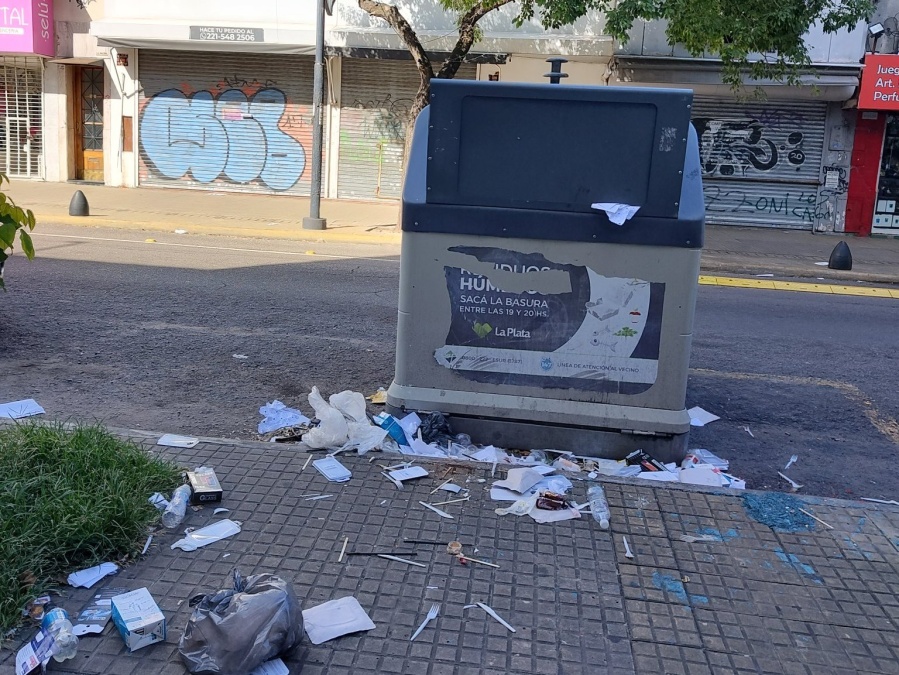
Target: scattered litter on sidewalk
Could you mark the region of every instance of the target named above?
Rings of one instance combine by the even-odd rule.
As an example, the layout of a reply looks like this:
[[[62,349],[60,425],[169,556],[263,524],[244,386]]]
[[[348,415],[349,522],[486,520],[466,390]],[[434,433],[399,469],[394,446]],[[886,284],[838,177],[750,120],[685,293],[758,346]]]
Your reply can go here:
[[[195,437],[185,436],[173,434],[166,434],[157,439],[157,445],[161,446],[183,448],[193,448],[199,443],[199,439]]]
[[[387,398],[387,391],[383,387],[379,387],[378,391],[367,397],[368,401],[375,405],[382,405],[386,404]]]
[[[55,645],[54,638],[44,631],[39,630],[33,639],[22,647],[17,653],[15,663],[15,669],[16,675],[27,675],[40,667],[45,668],[51,657],[52,650]]]
[[[868,498],[862,497],[861,500],[869,502],[882,504],[889,505],[894,505],[899,506],[899,501],[893,500],[885,500],[873,498]]]
[[[790,484],[792,489],[794,492],[802,488],[803,486],[790,478],[781,472],[777,471],[778,475]]]
[[[742,496],[744,507],[748,515],[757,521],[770,527],[775,531],[792,532],[809,532],[814,530],[814,520],[799,511],[806,504],[794,495],[783,493],[772,492],[768,493],[749,493]]]
[[[515,633],[516,629],[507,622],[500,617],[493,609],[484,603],[479,602],[475,604],[482,609],[493,618],[498,622],[505,627],[511,632]]]
[[[177,541],[171,545],[171,549],[178,548],[186,552],[191,552],[208,545],[237,534],[241,531],[241,527],[239,523],[230,519],[226,519],[193,531],[186,535],[186,537]]]
[[[335,458],[328,456],[312,462],[313,467],[331,482],[345,482],[351,479],[352,473],[342,464]]]
[[[408,565],[426,568],[427,566],[426,564],[413,561],[392,555],[388,554],[376,554],[376,557],[403,563]]]
[[[797,454],[793,454],[787,463],[784,468],[784,471],[788,470],[793,464],[797,462],[799,458]]]
[[[540,473],[528,468],[513,468],[508,471],[506,480],[497,481],[493,484],[494,488],[502,488],[516,492],[520,495],[526,492],[543,480],[543,475]]]
[[[51,602],[51,598],[49,595],[45,595],[32,599],[26,603],[21,612],[23,617],[31,619],[33,621],[40,623],[45,613],[45,606]]]
[[[670,470],[667,466],[642,450],[637,450],[626,456],[625,460],[628,465],[636,465],[642,467],[643,472],[665,472]]]
[[[230,509],[224,507],[220,507],[215,509],[214,508],[213,515],[219,515],[221,514],[230,512]]]
[[[417,502],[427,509],[428,509],[440,516],[447,519],[454,519],[454,517],[442,510],[437,508],[432,505],[422,501]]]
[[[773,273],[764,273],[760,274],[756,274],[753,276],[758,277],[767,278],[771,278],[775,276]]]
[[[462,550],[462,544],[457,541],[452,541],[447,544],[447,553],[459,559],[460,563],[465,564],[469,562],[472,562],[497,569],[501,567],[494,563],[473,558],[464,554]]]
[[[711,465],[689,465],[689,468],[683,469],[679,472],[679,480],[681,483],[706,486],[715,487],[722,487],[724,484],[724,478],[720,475],[720,470]]]
[[[628,559],[633,559],[634,555],[630,547],[626,536],[622,536],[623,544],[625,548],[625,557]]]
[[[691,422],[691,426],[702,427],[712,422],[719,420],[721,418],[709,412],[698,406],[695,406],[687,411],[690,417]]]
[[[177,229],[173,231],[175,232],[173,233],[180,235],[184,235],[188,234],[188,231],[184,229]]]
[[[76,588],[90,588],[102,579],[119,571],[118,565],[114,563],[108,562],[89,568],[85,569],[69,574],[67,580],[68,584]]]
[[[309,609],[303,610],[302,615],[305,629],[311,643],[317,645],[347,634],[376,629],[375,625],[355,597],[350,596],[330,601]]]
[[[150,504],[151,504],[155,507],[160,511],[165,511],[168,507],[170,502],[161,494],[157,492],[150,496],[148,500]]]
[[[466,502],[470,500],[470,496],[464,496],[466,497],[455,499],[449,500],[441,502],[434,503],[433,506],[439,506],[452,504],[457,503]]]
[[[248,355],[240,354],[232,354],[232,358],[239,360],[248,360],[249,356]]]
[[[427,470],[420,466],[411,466],[406,468],[390,471],[389,475],[392,479],[401,483],[404,481],[428,476],[429,474]]]
[[[97,592],[94,596],[75,618],[73,622],[73,633],[77,636],[102,633],[112,615],[112,609],[111,598],[128,593],[130,589],[115,587],[107,587]]]
[[[193,505],[221,503],[223,495],[223,490],[213,468],[202,466],[184,474],[191,489],[191,496],[190,503]]]
[[[692,449],[687,454],[681,465],[683,468],[687,468],[691,465],[703,465],[701,464],[711,465],[722,471],[727,471],[729,468],[729,461],[718,456],[706,449]]]
[[[147,588],[142,588],[111,597],[111,617],[130,653],[158,642],[164,642],[166,638],[167,628],[166,618],[161,611]]]
[[[299,411],[288,407],[279,400],[275,400],[259,408],[259,413],[265,418],[258,423],[257,430],[259,434],[267,434],[288,427],[292,427],[304,424],[308,425],[311,421]]]
[[[745,431],[751,436],[749,437],[755,438],[754,434],[753,433],[748,425],[745,425],[741,428]]]
[[[430,621],[435,620],[438,616],[440,607],[439,603],[434,603],[428,612],[424,620],[415,632],[411,635],[410,641],[414,641],[417,636],[423,631]]]
[[[18,401],[0,404],[0,418],[18,419],[36,415],[45,414],[45,410],[33,399],[27,399]]]
[[[338,563],[341,563],[344,557],[348,545],[349,539],[348,537],[345,537],[338,560]]]
[[[146,555],[146,554],[153,540],[153,535],[149,535],[141,552],[141,556]]]
[[[804,514],[810,517],[816,521],[820,523],[829,529],[833,530],[834,528],[833,526],[804,509],[799,508],[799,511]]]
[[[452,483],[445,483],[437,489],[451,492],[449,493],[457,494],[462,491],[461,487]]]
[[[302,641],[303,629],[300,604],[290,583],[267,572],[245,578],[235,569],[231,574],[233,581],[231,587],[218,590],[192,599],[190,604],[194,608],[177,648],[190,673],[249,673],[296,647]]]
[[[334,497],[334,495],[328,494],[322,494],[324,495],[319,495],[305,498],[304,501],[317,501]]]

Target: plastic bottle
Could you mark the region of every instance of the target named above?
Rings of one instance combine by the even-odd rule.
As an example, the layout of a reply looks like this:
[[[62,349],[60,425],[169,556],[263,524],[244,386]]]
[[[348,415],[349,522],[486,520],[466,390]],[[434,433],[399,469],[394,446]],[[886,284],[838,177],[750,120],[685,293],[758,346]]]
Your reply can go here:
[[[73,631],[73,626],[66,611],[60,608],[54,608],[45,614],[42,623],[42,629],[53,637],[54,643],[53,659],[59,662],[74,658],[76,654],[79,640]]]
[[[165,527],[170,529],[176,527],[183,521],[186,511],[186,507],[191,495],[191,490],[190,486],[185,484],[177,488],[174,492],[168,506],[162,516],[162,522]]]
[[[592,485],[587,492],[587,498],[590,504],[590,508],[593,516],[603,530],[609,529],[610,511],[603,489],[600,485]]]

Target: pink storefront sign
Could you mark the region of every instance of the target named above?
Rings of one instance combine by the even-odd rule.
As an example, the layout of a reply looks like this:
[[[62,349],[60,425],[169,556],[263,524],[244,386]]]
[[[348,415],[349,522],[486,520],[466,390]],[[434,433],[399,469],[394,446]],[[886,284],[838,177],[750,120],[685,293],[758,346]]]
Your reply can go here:
[[[55,37],[52,0],[0,0],[0,53],[36,54],[50,57],[55,56]]]

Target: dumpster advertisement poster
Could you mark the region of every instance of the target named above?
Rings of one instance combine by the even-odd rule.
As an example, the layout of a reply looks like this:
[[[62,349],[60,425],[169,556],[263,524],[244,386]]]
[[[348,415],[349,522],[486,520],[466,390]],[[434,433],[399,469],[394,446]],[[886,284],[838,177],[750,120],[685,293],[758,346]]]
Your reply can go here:
[[[437,363],[469,379],[488,383],[577,389],[628,394],[643,393],[656,382],[665,285],[633,278],[609,277],[587,267],[552,262],[539,253],[527,254],[496,248],[459,246],[450,249],[450,253],[460,254],[472,262],[444,268],[453,315],[445,345],[434,352]]]

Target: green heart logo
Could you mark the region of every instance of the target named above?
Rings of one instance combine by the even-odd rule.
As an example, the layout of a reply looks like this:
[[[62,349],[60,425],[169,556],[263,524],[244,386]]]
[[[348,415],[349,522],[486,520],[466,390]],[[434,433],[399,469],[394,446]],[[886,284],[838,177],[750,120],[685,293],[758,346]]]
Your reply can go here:
[[[493,331],[493,328],[487,323],[474,322],[473,329],[476,334],[479,338],[484,338]]]

